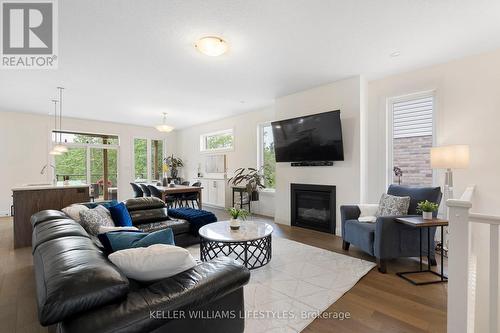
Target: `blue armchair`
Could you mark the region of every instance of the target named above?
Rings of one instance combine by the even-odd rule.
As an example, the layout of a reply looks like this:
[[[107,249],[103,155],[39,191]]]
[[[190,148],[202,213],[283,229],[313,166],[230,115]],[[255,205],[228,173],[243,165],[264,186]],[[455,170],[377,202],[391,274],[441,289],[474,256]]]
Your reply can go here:
[[[386,260],[401,257],[415,257],[419,256],[419,230],[395,221],[398,216],[394,216],[378,217],[375,223],[359,222],[360,210],[358,206],[354,205],[344,205],[340,207],[342,229],[343,249],[348,250],[351,244],[376,257],[379,271],[385,274],[386,270]],[[408,211],[408,215],[419,215],[417,212],[417,206],[418,202],[426,200],[439,204],[441,200],[442,195],[440,187],[411,187],[396,185],[390,185],[388,189],[387,194],[395,196],[409,196],[411,199]],[[423,255],[427,255],[429,250],[427,244],[427,233],[430,232],[431,240],[430,256],[432,265],[436,265],[434,249],[435,248],[434,239],[436,228],[424,228],[422,231],[422,249]],[[437,217],[437,211],[433,215]]]

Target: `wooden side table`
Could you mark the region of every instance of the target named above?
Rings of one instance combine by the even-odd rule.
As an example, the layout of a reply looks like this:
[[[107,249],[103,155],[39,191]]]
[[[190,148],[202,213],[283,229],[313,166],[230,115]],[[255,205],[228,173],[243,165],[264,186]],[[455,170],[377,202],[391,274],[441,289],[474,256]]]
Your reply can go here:
[[[448,277],[444,275],[444,253],[443,246],[441,246],[441,269],[440,273],[431,270],[431,259],[430,257],[431,249],[430,228],[437,227],[441,227],[441,244],[443,244],[443,232],[444,226],[448,226],[448,221],[442,219],[434,218],[430,220],[426,220],[421,217],[402,217],[395,220],[398,222],[419,229],[419,251],[420,269],[416,271],[398,272],[397,275],[402,278],[415,285],[424,285],[438,283],[444,283],[448,281]],[[422,260],[422,228],[428,228],[427,236],[428,252],[428,265],[427,269],[423,269]],[[406,276],[412,274],[421,273],[426,272],[439,276],[440,280],[418,282]]]
[[[246,201],[243,200],[243,194],[247,192],[247,188],[244,186],[232,186],[232,207],[234,207],[236,202],[235,201],[235,193],[239,193],[239,197],[240,201],[239,205],[242,210],[244,205],[248,205],[248,210],[250,214],[251,212],[251,200],[250,196],[248,196],[248,200]]]

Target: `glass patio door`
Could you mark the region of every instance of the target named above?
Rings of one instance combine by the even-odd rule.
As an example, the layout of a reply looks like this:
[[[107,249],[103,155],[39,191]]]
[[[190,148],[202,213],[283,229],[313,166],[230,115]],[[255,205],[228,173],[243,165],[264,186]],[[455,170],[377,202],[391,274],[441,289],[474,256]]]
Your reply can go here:
[[[118,186],[117,182],[118,172],[117,167],[118,163],[118,159],[117,149],[109,148],[89,148],[90,160],[90,181],[91,187],[95,200],[117,200],[118,196]]]

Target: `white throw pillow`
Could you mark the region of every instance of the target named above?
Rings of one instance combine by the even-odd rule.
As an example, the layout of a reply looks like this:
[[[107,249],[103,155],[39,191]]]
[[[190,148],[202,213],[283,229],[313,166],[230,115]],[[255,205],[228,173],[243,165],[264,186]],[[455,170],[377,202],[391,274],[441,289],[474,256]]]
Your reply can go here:
[[[110,226],[99,226],[99,230],[98,228],[99,234],[104,233],[115,231],[138,231],[140,230],[136,227],[132,226],[128,227]]]
[[[196,266],[196,262],[187,249],[171,245],[160,244],[156,244],[145,248],[134,248],[117,251],[109,255],[109,260],[114,264],[128,277],[140,281],[151,281],[166,278],[172,276]]]
[[[77,204],[73,204],[73,205],[63,208],[62,211],[63,212],[75,221],[80,222],[80,212],[83,211],[89,210],[89,208],[83,205]]]
[[[358,204],[358,206],[360,210],[360,215],[358,219],[358,221],[363,222],[367,222],[371,223],[376,222],[377,216],[376,218],[376,214],[379,208],[379,204]]]

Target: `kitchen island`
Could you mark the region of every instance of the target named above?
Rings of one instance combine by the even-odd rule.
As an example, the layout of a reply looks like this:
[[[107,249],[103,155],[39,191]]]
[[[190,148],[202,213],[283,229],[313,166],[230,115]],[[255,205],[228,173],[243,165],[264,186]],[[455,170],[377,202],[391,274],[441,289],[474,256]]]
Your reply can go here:
[[[14,217],[14,248],[18,248],[22,247],[31,246],[32,230],[30,221],[31,215],[42,210],[51,209],[59,210],[74,203],[85,202],[90,201],[89,186],[84,184],[78,185],[61,185],[39,184],[31,184],[12,188],[13,195]]]

